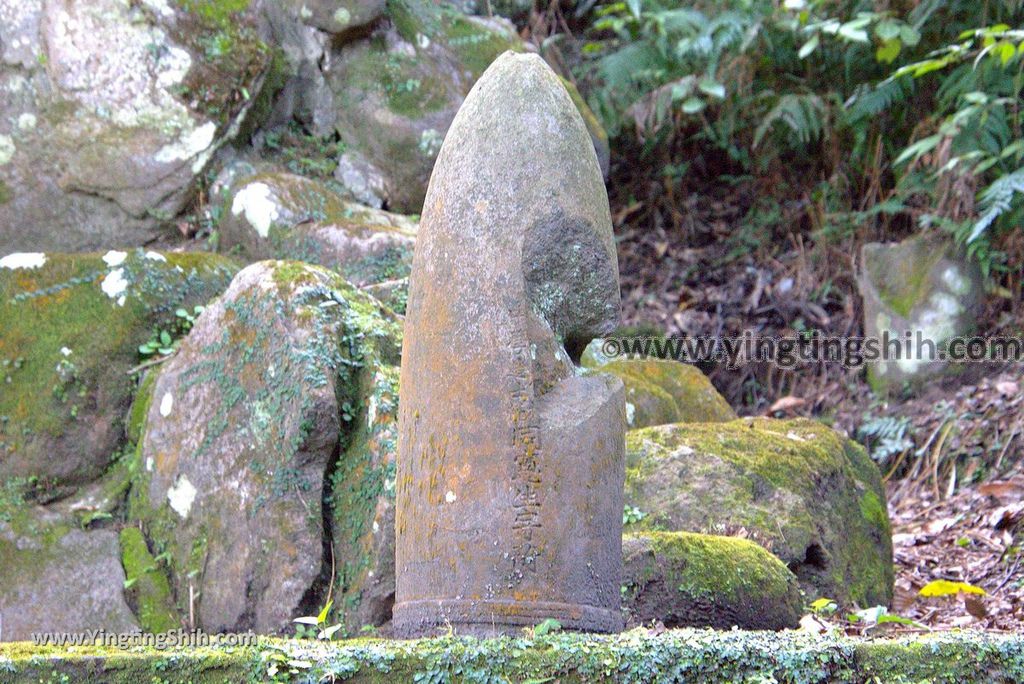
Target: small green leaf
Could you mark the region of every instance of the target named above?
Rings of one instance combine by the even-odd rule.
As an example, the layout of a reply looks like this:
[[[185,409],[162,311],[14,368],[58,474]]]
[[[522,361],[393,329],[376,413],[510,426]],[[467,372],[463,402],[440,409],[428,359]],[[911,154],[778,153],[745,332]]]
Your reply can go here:
[[[920,40],[920,33],[912,27],[908,25],[904,25],[900,30],[899,38],[903,44],[909,47],[916,46]]]
[[[816,50],[819,45],[820,41],[819,35],[815,34],[801,47],[798,53],[798,57],[802,59],[806,58]]]
[[[901,28],[898,22],[891,20],[885,20],[876,24],[874,31],[875,35],[883,42],[887,42],[899,37],[901,32]]]
[[[706,103],[699,98],[694,96],[695,97],[690,97],[685,100],[682,105],[682,111],[687,114],[695,114],[700,112],[706,107]]]
[[[316,624],[321,624],[325,623],[329,612],[333,604],[333,600],[330,600],[322,609],[318,616]]]
[[[165,330],[161,331],[159,339],[161,344],[165,347],[169,347],[172,342],[172,338],[170,334]]]
[[[725,98],[726,90],[724,84],[721,83],[712,78],[709,77],[702,80],[698,86],[701,92],[705,93],[707,95],[721,99]]]
[[[892,39],[884,42],[876,51],[876,61],[891,64],[899,55],[901,51],[901,43],[899,39]]]
[[[560,622],[552,618],[549,618],[544,620],[534,627],[533,631],[535,636],[543,636],[549,633],[560,631],[562,628]]]
[[[1007,41],[1000,41],[995,50],[995,54],[999,57],[1001,64],[1005,66],[1016,54],[1016,47],[1011,43]]]

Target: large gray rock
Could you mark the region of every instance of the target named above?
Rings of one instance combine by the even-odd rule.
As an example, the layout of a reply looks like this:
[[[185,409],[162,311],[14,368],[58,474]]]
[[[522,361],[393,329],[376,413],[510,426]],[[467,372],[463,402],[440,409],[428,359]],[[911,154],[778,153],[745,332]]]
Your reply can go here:
[[[345,201],[324,183],[288,173],[263,172],[240,179],[233,183],[224,203],[220,225],[222,248],[251,260],[273,258],[299,260],[328,267],[358,286],[404,278],[408,275],[416,236],[416,223],[407,217]]]
[[[209,631],[287,631],[293,618],[319,608],[331,577],[337,578],[336,614],[351,624],[380,616],[382,608],[362,607],[363,589],[369,596],[379,560],[366,556],[384,533],[382,522],[388,507],[377,500],[386,494],[387,454],[375,448],[365,433],[376,428],[382,400],[391,393],[387,366],[397,360],[398,329],[372,300],[326,269],[295,262],[260,262],[241,271],[221,299],[206,310],[174,358],[165,364],[153,386],[130,497],[130,518],[141,520],[152,545],[166,550],[172,557],[171,583],[180,602],[192,592],[199,596],[196,611],[198,625]]]
[[[0,0],[0,226],[0,251],[52,249],[78,250],[138,244],[151,237],[156,226],[185,207],[195,178],[202,173],[214,152],[236,133],[252,104],[241,93],[257,94],[269,60],[268,52],[247,24],[247,13],[224,10],[219,4],[113,0],[68,3],[54,0]]]
[[[911,349],[904,346],[899,357],[868,364],[868,380],[877,392],[919,387],[921,383],[950,369],[949,362],[923,360],[917,353],[918,337],[931,342],[937,354],[953,337],[966,337],[974,332],[984,293],[984,282],[978,265],[966,257],[961,249],[942,236],[918,236],[899,243],[869,243],[862,248],[862,270],[858,283],[864,306],[864,333],[866,338],[880,340],[885,333],[902,344],[907,340],[906,333],[911,333]]]
[[[627,530],[669,530],[747,536],[775,554],[798,578],[807,594],[865,606],[886,605],[892,600],[893,576],[891,532],[880,474],[862,447],[824,426],[808,420],[743,419],[724,423],[688,423],[635,430],[627,434],[626,504],[638,519]]]
[[[113,634],[139,631],[139,625],[125,599],[123,588],[125,577],[122,567],[117,533],[109,530],[84,531],[67,525],[35,505],[12,509],[7,501],[0,503],[0,595],[0,641],[27,641],[36,633],[85,633],[100,629]]]
[[[444,142],[431,178],[412,270],[403,347],[396,504],[396,598],[393,627],[399,635],[424,635],[449,624],[464,633],[510,632],[555,616],[566,628],[605,631],[619,630],[624,406],[622,382],[606,374],[578,375],[563,345],[580,347],[617,326],[619,313],[618,270],[606,192],[594,149],[583,121],[559,79],[538,56],[507,52],[494,62],[466,98]]]
[[[138,347],[149,340],[155,329],[175,329],[175,310],[204,304],[222,292],[238,268],[232,261],[216,255],[193,253],[161,253],[139,250],[88,254],[17,253],[0,257],[0,435],[0,481],[33,480],[47,496],[55,498],[96,479],[114,459],[125,435],[124,420],[135,384],[127,371],[141,362]]]

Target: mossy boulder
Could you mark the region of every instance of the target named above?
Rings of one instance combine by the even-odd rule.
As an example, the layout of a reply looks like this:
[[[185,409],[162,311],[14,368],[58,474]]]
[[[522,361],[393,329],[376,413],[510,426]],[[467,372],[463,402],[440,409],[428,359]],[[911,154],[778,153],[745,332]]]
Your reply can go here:
[[[736,414],[703,373],[696,367],[674,361],[655,359],[600,359],[592,351],[585,354],[582,360],[584,367],[614,375],[623,381],[626,391],[626,415],[628,428],[633,429],[673,423],[730,421],[736,418]]]
[[[65,632],[76,633],[99,629],[114,633],[137,631],[139,626],[123,595],[124,573],[121,566],[117,533],[109,530],[83,530],[71,525],[59,515],[15,498],[20,494],[5,486],[0,492],[0,634],[0,640],[28,640],[34,632]],[[4,675],[0,664],[0,682]]]
[[[409,218],[345,201],[328,184],[288,173],[262,172],[233,182],[223,208],[220,226],[222,248],[251,260],[274,258],[292,259],[327,266],[358,286],[404,278],[409,273],[418,225]]]
[[[173,328],[176,309],[203,304],[222,292],[238,268],[232,261],[216,255],[147,252],[140,249],[125,252],[111,251],[105,254],[76,254],[16,253],[0,258],[0,380],[4,389],[0,394],[0,480],[25,482],[44,500],[55,498],[98,478],[114,461],[125,436],[124,420],[135,384],[128,371],[141,362],[138,349],[159,328]]]
[[[248,1],[174,0],[134,3],[117,0],[98,0],[81,3],[54,3],[41,0],[0,0],[0,187],[6,188],[0,207],[0,251],[48,249],[84,250],[141,243],[152,237],[160,224],[186,207],[195,182],[217,150],[237,134],[261,88],[270,63],[269,49],[258,39]]]
[[[623,600],[631,624],[649,624],[658,620],[667,627],[711,627],[719,629],[778,629],[796,628],[802,613],[803,603],[797,579],[779,559],[751,541],[737,538],[682,532],[645,532],[625,535],[623,539]]]
[[[978,265],[971,260],[946,236],[922,235],[894,244],[868,243],[862,249],[862,269],[858,284],[864,304],[864,329],[866,338],[877,340],[880,350],[885,349],[883,334],[903,344],[911,333],[909,349],[904,345],[897,356],[868,364],[868,379],[873,389],[880,393],[909,387],[914,390],[927,380],[950,370],[950,363],[942,360],[930,361],[930,353],[940,354],[953,337],[965,337],[973,333],[984,293],[984,282]],[[924,359],[918,355],[919,336],[923,343]]]
[[[198,625],[209,631],[258,631],[266,634],[290,629],[292,618],[318,611],[333,576],[337,582],[335,615],[359,613],[362,591],[370,584],[377,560],[365,558],[384,529],[378,522],[376,497],[385,491],[386,456],[379,456],[364,434],[379,424],[377,417],[389,389],[377,391],[377,385],[393,375],[401,343],[398,326],[380,305],[325,268],[295,262],[269,261],[253,264],[238,274],[224,295],[204,312],[174,358],[164,364],[152,387],[129,502],[129,520],[142,522],[150,550],[169,558],[171,585],[180,611],[186,610],[189,595],[198,596],[194,610]]]
[[[627,432],[626,504],[641,511],[643,518],[629,526],[629,530],[658,529],[748,536],[781,559],[798,578],[802,587],[811,597],[826,596],[845,604],[888,605],[892,598],[893,576],[891,532],[880,474],[862,447],[822,425],[809,420],[742,419],[724,423],[683,424],[654,427]]]

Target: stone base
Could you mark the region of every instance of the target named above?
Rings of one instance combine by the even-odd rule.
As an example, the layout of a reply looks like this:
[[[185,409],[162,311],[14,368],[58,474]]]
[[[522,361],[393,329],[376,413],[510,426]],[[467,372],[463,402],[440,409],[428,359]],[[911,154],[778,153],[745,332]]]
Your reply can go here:
[[[488,637],[519,633],[523,627],[534,626],[548,619],[557,620],[563,630],[611,633],[621,631],[624,623],[620,611],[584,605],[555,602],[518,602],[494,600],[422,600],[395,604],[393,614],[393,634],[400,638],[435,636],[450,629],[460,636]]]

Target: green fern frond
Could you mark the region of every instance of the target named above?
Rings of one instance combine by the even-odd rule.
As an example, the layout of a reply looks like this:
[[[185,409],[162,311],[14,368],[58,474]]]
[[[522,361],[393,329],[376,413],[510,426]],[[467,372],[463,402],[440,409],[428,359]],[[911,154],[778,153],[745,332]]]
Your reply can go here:
[[[828,108],[821,96],[809,93],[807,94],[787,94],[780,97],[758,126],[754,136],[753,147],[757,147],[765,136],[775,124],[781,124],[794,134],[799,142],[805,145],[819,138],[826,128]]]
[[[975,223],[967,241],[969,243],[973,242],[981,236],[998,218],[1012,209],[1014,201],[1017,195],[1024,194],[1024,166],[1012,172],[1000,177],[985,189],[980,195],[980,205],[982,212],[979,218]]]

